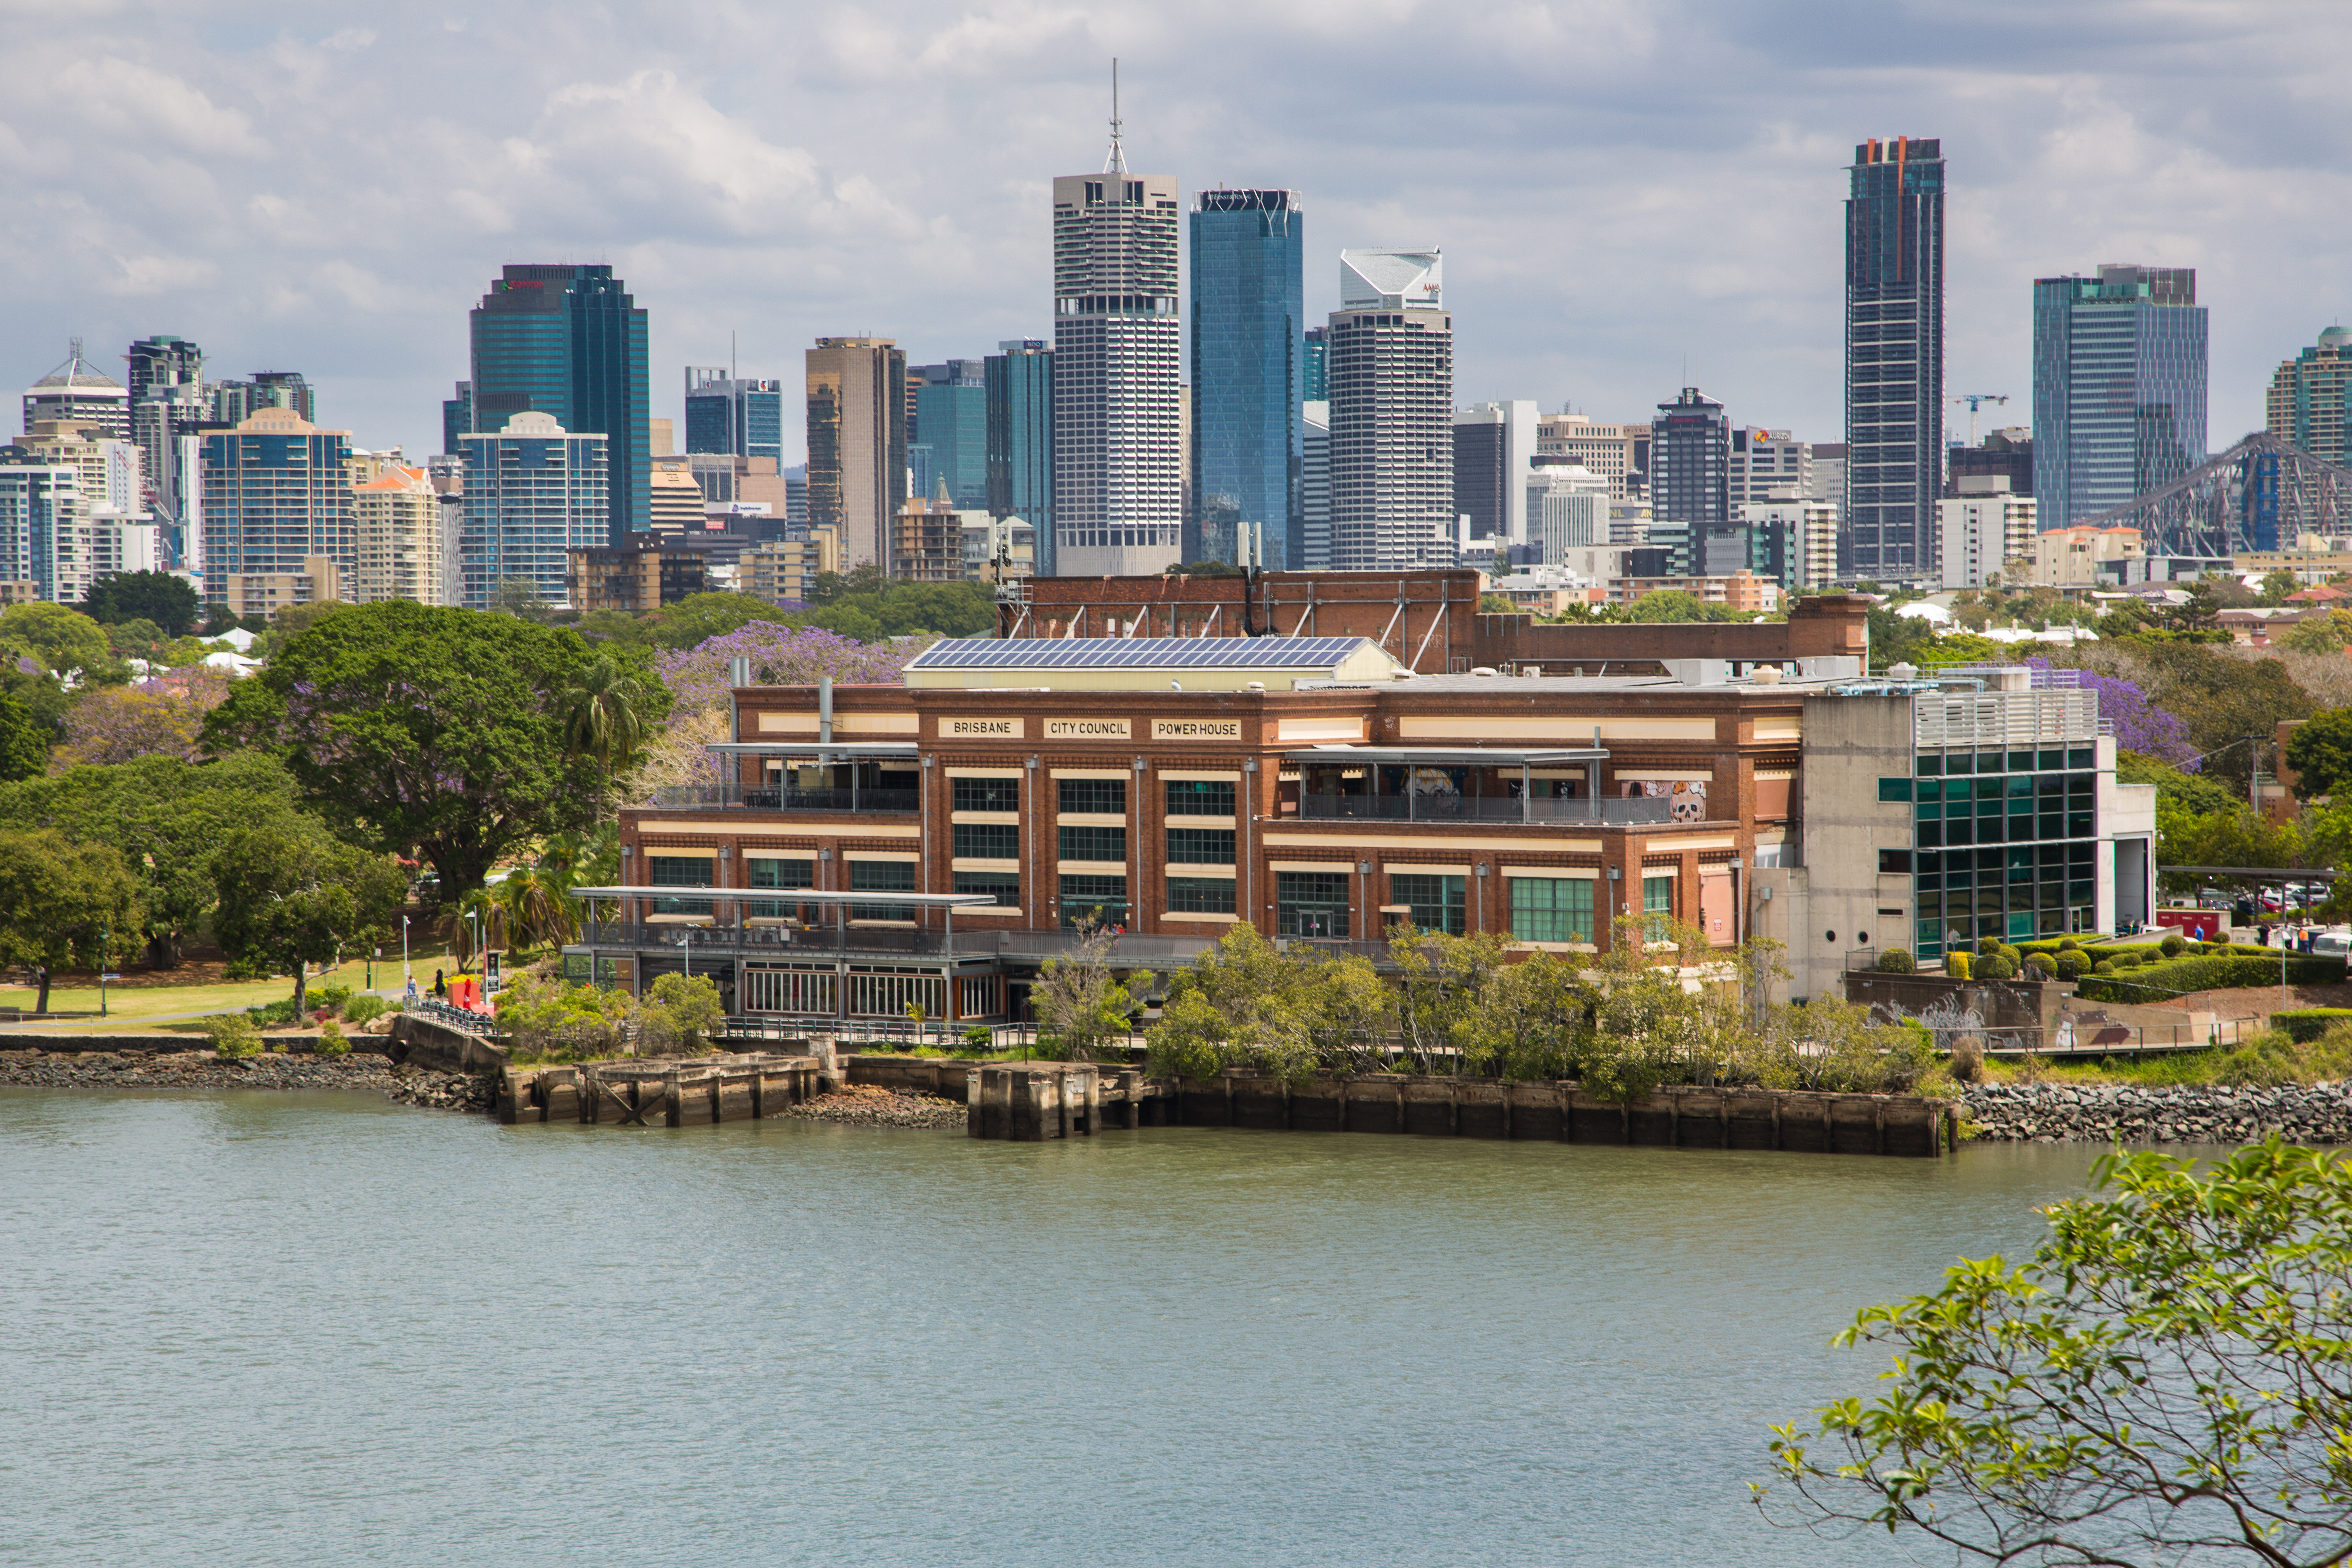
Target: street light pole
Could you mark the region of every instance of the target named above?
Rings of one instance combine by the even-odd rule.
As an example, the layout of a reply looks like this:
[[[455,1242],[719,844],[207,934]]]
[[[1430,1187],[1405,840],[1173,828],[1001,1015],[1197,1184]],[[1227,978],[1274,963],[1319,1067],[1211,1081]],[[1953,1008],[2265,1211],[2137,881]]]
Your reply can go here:
[[[409,942],[409,928],[411,917],[404,913],[402,919],[403,922],[402,940],[404,979],[404,989],[413,984],[413,972],[410,966]]]

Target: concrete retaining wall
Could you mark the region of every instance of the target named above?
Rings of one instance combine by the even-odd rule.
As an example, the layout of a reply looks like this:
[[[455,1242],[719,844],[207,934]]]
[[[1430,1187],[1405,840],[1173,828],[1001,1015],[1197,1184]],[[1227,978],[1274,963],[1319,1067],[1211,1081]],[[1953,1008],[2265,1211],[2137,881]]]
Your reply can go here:
[[[394,1062],[445,1071],[491,1072],[505,1068],[509,1061],[508,1052],[479,1037],[416,1016],[403,1014],[395,1019],[391,1035],[385,1037],[387,1053]]]

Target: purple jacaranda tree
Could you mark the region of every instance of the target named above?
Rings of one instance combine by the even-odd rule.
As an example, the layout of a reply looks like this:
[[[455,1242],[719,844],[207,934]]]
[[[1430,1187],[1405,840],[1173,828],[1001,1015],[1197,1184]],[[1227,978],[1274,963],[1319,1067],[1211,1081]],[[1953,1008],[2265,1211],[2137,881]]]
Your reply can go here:
[[[899,684],[905,666],[929,641],[865,643],[822,628],[787,626],[767,622],[751,622],[734,631],[707,640],[690,649],[657,653],[657,669],[675,700],[674,714],[723,706],[730,689],[731,660],[747,656],[755,685],[806,685],[830,675],[838,684]]]
[[[84,763],[112,764],[157,754],[192,762],[199,756],[205,717],[225,699],[232,681],[226,672],[201,666],[168,671],[130,685],[95,687],[81,693],[65,719],[66,741],[54,760],[58,766]]]
[[[2189,741],[2188,727],[2179,718],[2153,705],[2144,689],[2131,680],[2085,670],[2079,672],[2081,688],[2097,693],[2099,716],[2110,722],[2118,749],[2135,752],[2188,772],[2197,772],[2202,764]],[[2030,658],[2023,661],[2028,667],[2046,670],[2054,668],[2047,658]]]

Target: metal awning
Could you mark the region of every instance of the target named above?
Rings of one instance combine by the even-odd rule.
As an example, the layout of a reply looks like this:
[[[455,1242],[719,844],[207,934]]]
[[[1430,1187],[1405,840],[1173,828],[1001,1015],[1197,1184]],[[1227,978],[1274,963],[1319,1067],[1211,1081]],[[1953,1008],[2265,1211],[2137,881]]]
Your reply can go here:
[[[856,757],[916,759],[919,742],[826,742],[780,737],[771,741],[708,743],[703,749],[712,753],[778,755],[830,754]]]
[[[712,900],[755,900],[784,903],[892,905],[947,908],[997,905],[998,900],[991,894],[929,894],[887,890],[822,890],[801,889],[763,889],[733,887],[631,886],[574,888],[569,896],[583,900],[604,900],[625,898],[655,898]]]
[[[1553,748],[1533,749],[1501,747],[1334,745],[1284,752],[1286,762],[1323,765],[1357,763],[1518,768],[1605,763],[1612,753],[1601,748]]]

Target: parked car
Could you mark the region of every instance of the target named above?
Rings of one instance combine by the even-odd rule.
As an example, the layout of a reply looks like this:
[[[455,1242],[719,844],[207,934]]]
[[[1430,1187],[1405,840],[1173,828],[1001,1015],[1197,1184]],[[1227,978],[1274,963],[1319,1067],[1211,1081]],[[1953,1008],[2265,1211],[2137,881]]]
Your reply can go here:
[[[2317,933],[2313,939],[2310,951],[2315,956],[2333,957],[2352,959],[2352,928],[2338,927]]]
[[[2234,901],[2234,896],[2231,891],[2216,887],[2208,887],[2200,890],[2197,896],[2197,908],[2225,911],[2231,909]]]

